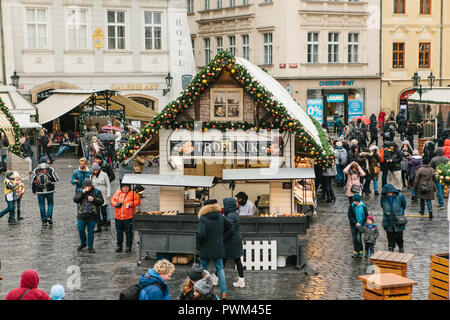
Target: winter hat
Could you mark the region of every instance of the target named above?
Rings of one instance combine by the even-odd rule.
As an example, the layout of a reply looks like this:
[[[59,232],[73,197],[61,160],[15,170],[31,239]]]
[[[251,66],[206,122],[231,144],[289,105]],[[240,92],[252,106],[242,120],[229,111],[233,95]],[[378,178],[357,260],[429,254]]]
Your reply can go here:
[[[199,264],[195,263],[194,263],[190,271],[189,278],[193,281],[197,281],[201,279],[202,279],[203,275],[203,269]]]
[[[358,140],[354,139],[352,139],[351,142],[351,146],[356,145],[358,145]]]
[[[52,286],[51,290],[50,295],[51,300],[63,300],[65,296],[65,290],[63,286],[59,284],[55,284],[57,285]]]
[[[6,178],[10,179],[13,178],[14,174],[14,172],[13,171],[9,171],[6,175]]]
[[[343,145],[341,141],[339,141],[336,143],[336,147],[342,147]]]
[[[84,157],[80,159],[79,162],[80,164],[82,162],[87,163],[86,157],[85,159]]]
[[[45,163],[49,162],[48,161],[46,157],[41,157],[39,162],[40,164]]]
[[[370,215],[370,216],[367,217],[367,219],[371,220],[373,224],[374,222],[374,217]]]
[[[100,170],[101,169],[100,165],[96,162],[92,165],[92,170]]]
[[[203,295],[205,295],[211,292],[212,284],[212,279],[210,274],[206,271],[205,273],[207,274],[206,277],[198,281],[194,284],[194,287],[196,291]]]
[[[413,156],[419,156],[420,155],[418,150],[414,150],[413,152]]]
[[[374,145],[375,146],[371,146],[369,149],[370,151],[377,150],[378,152],[379,148],[378,147]]]
[[[83,183],[83,187],[88,186],[93,186],[91,179],[85,179]]]
[[[359,193],[355,193],[353,196],[353,201],[360,202],[361,200],[361,195]]]
[[[217,200],[215,199],[209,199],[205,201],[204,204],[205,205],[209,205],[218,203],[217,202]]]

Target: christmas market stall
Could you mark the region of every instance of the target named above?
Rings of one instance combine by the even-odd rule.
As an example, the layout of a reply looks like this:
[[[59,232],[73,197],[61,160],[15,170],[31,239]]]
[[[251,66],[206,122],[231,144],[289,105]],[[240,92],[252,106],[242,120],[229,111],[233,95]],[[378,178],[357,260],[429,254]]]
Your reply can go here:
[[[188,231],[191,235],[195,234],[198,210],[206,198],[215,198],[221,204],[224,199],[244,192],[251,203],[255,204],[252,216],[241,216],[241,230],[244,240],[264,240],[277,241],[278,254],[284,256],[296,255],[299,269],[305,265],[300,258],[298,236],[307,233],[306,207],[310,206],[314,212],[315,199],[313,182],[315,177],[312,166],[317,165],[326,168],[333,164],[334,154],[320,125],[304,112],[301,108],[279,83],[263,70],[244,59],[235,57],[226,51],[220,51],[213,61],[198,73],[189,85],[180,95],[178,99],[170,103],[130,140],[124,149],[117,153],[118,161],[130,161],[152,139],[159,138],[160,160],[160,177],[141,175],[125,175],[123,183],[160,186],[160,211],[136,212],[134,226],[136,231],[149,234],[168,233],[161,243],[167,248],[171,248],[170,235],[174,232]],[[178,186],[168,185],[167,175],[179,177]],[[207,176],[212,185],[195,187]],[[156,243],[151,235],[139,237],[143,242],[145,237]],[[151,241],[139,245],[146,249]],[[194,253],[192,245],[189,252]]]

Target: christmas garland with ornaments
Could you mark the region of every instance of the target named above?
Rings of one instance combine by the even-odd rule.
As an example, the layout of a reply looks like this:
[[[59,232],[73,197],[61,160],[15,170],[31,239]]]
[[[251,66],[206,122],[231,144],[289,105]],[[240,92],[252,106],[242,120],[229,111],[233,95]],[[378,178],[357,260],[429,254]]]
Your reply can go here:
[[[7,107],[5,106],[4,102],[0,98],[0,112],[2,112],[7,118],[9,122],[12,126],[14,135],[14,144],[9,144],[8,148],[9,152],[10,152],[22,158],[23,158],[23,155],[21,149],[20,141],[20,137],[21,137],[19,124],[16,121],[14,117]]]
[[[125,147],[117,153],[118,159],[121,162],[131,157],[138,150],[162,128],[176,130],[183,129],[194,130],[194,121],[176,121],[177,114],[187,111],[193,104],[196,99],[214,84],[215,80],[224,72],[229,73],[236,81],[240,83],[244,90],[254,98],[255,103],[265,108],[268,112],[272,113],[273,121],[258,124],[258,125],[245,122],[202,122],[202,128],[197,130],[207,131],[211,129],[217,129],[223,132],[230,130],[243,130],[248,131],[253,130],[257,132],[264,130],[268,131],[277,130],[281,133],[286,132],[294,133],[304,153],[315,159],[318,164],[325,168],[330,167],[334,160],[334,154],[319,123],[311,118],[318,130],[322,146],[319,145],[303,127],[300,121],[292,117],[281,103],[277,101],[269,91],[251,76],[246,68],[236,63],[235,57],[229,52],[221,50],[212,61],[197,74],[192,81],[176,100],[170,103],[156,116],[136,135],[130,139]]]
[[[450,164],[441,164],[435,169],[434,176],[434,180],[442,185],[446,186],[450,186]]]

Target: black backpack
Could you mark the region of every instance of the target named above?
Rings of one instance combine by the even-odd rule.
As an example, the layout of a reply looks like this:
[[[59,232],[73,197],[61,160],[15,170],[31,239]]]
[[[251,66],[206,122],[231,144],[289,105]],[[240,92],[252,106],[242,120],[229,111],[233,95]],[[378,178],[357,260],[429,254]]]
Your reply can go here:
[[[47,189],[51,182],[50,178],[49,178],[47,169],[40,169],[38,172],[34,182],[37,188],[42,190]]]
[[[141,288],[139,284],[135,284],[128,287],[121,291],[119,296],[119,300],[139,300],[140,291],[147,287],[152,285],[157,286],[161,289],[162,292],[164,292],[164,288],[162,286],[159,282],[154,282],[145,286],[141,289]]]

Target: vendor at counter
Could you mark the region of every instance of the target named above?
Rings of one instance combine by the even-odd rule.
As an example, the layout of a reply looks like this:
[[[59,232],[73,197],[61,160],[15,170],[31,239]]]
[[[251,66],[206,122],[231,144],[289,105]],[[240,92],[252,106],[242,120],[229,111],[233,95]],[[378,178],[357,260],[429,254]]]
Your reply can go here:
[[[239,192],[236,196],[237,201],[238,203],[238,207],[239,215],[242,216],[254,216],[256,213],[256,208],[253,202],[251,202],[248,198],[247,194],[243,192]]]

